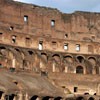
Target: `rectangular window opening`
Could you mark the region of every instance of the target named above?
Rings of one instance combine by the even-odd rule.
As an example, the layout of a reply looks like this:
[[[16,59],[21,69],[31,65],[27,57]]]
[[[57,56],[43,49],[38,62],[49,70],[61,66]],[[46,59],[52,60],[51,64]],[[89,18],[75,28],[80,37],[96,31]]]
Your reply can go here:
[[[4,34],[0,32],[0,35]]]
[[[65,34],[64,38],[65,36],[65,39],[68,38],[68,34]]]
[[[51,26],[54,27],[55,25],[55,20],[51,20]]]
[[[64,43],[64,50],[68,50],[68,43]]]
[[[80,51],[80,44],[76,44],[76,51]]]
[[[24,15],[24,22],[26,22],[27,24],[28,20],[28,16],[26,15]]]
[[[43,41],[39,41],[39,50],[43,50]]]
[[[12,37],[12,43],[16,43],[16,36],[14,34]]]
[[[74,87],[74,92],[78,92],[78,87]]]
[[[55,49],[57,48],[57,42],[56,41],[52,41],[52,48]]]

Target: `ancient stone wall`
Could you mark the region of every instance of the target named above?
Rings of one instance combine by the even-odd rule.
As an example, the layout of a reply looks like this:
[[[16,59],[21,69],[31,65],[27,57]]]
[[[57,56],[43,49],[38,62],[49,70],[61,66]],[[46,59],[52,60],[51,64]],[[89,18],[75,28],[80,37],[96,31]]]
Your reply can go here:
[[[63,86],[67,86],[70,89],[73,94],[74,92],[74,88],[77,90],[78,87],[78,92],[76,92],[76,94],[78,93],[82,94],[86,93],[86,90],[90,92],[92,88],[93,93],[98,93],[96,94],[100,95],[100,84],[98,80],[100,80],[98,77],[99,77],[100,71],[100,42],[99,44],[100,39],[99,32],[100,28],[99,23],[100,25],[100,13],[83,12],[77,11],[71,14],[63,13],[56,9],[44,7],[41,7],[36,5],[28,4],[17,2],[15,2],[11,0],[0,0],[0,67],[10,69],[10,71],[27,71],[39,74],[41,73],[41,76],[45,76],[49,77],[52,81],[50,81],[61,88],[62,88],[64,83],[68,85]],[[62,80],[59,80],[59,75],[61,75]],[[99,79],[97,80],[91,80],[95,78]],[[90,78],[89,80],[85,80],[86,78]],[[72,79],[75,78],[76,80]],[[49,74],[52,73],[52,75]],[[56,82],[53,81],[56,80]],[[62,75],[65,74],[64,76]]]

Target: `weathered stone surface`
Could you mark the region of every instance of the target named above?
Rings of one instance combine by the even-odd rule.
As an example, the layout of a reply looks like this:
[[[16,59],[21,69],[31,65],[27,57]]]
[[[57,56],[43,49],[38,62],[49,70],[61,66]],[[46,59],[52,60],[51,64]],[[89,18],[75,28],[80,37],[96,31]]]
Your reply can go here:
[[[77,11],[71,14],[63,13],[56,9],[44,7],[39,6],[31,4],[27,4],[10,0],[0,0],[0,72],[1,70],[0,77],[0,99],[4,100],[10,98],[10,100],[30,100],[41,99],[46,100],[53,99],[58,100],[63,99],[70,100],[80,100],[83,98],[86,100],[91,100],[91,97],[93,97],[92,100],[100,100],[100,76],[99,78],[100,72],[100,42],[99,44],[100,38],[100,13],[96,13],[88,12]]]

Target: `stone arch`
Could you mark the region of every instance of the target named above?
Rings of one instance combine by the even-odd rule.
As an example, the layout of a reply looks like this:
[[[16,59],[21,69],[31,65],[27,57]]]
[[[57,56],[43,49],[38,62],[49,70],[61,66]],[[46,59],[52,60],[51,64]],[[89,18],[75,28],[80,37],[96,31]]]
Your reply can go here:
[[[11,94],[9,95],[5,95],[5,100],[14,100],[15,94]]]
[[[52,97],[48,96],[46,96],[41,99],[43,100],[48,100]]]
[[[81,66],[77,66],[76,69],[76,74],[84,74],[84,68]]]
[[[20,51],[22,52],[23,60],[23,70],[33,70],[34,63],[35,59],[35,52],[34,51],[30,49],[25,49],[27,50],[23,49]]]
[[[85,100],[84,97],[80,96],[81,97],[77,97],[76,100]]]
[[[72,70],[72,65],[74,60],[72,55],[67,55],[65,56],[64,57],[64,66],[63,64],[64,68],[64,72],[66,73],[72,71],[71,68]]]
[[[80,63],[84,63],[85,57],[81,55],[77,55],[79,56],[76,56],[76,58],[79,64]]]
[[[46,70],[48,59],[48,57],[46,53],[41,53],[41,54],[40,58],[41,56],[40,61],[40,67],[43,72]]]
[[[64,60],[69,63],[73,63],[73,57],[70,55],[66,55],[65,57],[64,55]]]
[[[8,48],[10,52],[10,56],[12,52],[12,57],[10,57],[12,62],[12,66],[10,67],[15,68],[17,69],[22,68],[23,64],[23,56],[22,52],[20,48],[14,48],[10,47]]]
[[[61,97],[58,97],[54,98],[54,100],[61,100],[63,98]]]
[[[87,92],[85,92],[84,95],[89,95],[89,93]]]
[[[91,69],[89,70],[92,70],[92,74],[96,74],[97,73],[96,62],[96,58],[91,56],[87,58],[89,59],[88,60],[91,66]]]
[[[46,53],[41,53],[42,60],[43,59],[46,63],[48,61],[48,57]]]
[[[87,100],[96,100],[92,97],[91,97]]]
[[[91,56],[89,58],[88,56],[88,60],[94,67],[96,64],[96,58]]]
[[[2,99],[2,96],[4,92],[2,91],[0,91],[0,99]]]
[[[59,54],[55,54],[52,56],[53,60],[54,60],[58,63],[61,63],[61,58]]]
[[[54,54],[52,57],[52,66],[53,72],[59,72],[61,69],[61,64],[60,66],[61,62],[61,59],[59,55],[60,54]]]
[[[9,47],[4,46],[0,46],[0,62],[2,65],[3,66],[8,68],[12,65],[11,58],[13,57],[13,53],[7,48]],[[9,56],[9,51],[11,54]]]
[[[37,100],[38,96],[36,95],[35,95],[31,97],[30,100]]]

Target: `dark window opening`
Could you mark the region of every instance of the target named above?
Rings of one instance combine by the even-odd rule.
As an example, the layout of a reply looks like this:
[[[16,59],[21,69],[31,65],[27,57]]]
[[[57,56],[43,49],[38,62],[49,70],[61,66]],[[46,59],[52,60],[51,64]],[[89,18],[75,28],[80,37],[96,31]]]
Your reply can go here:
[[[14,34],[12,37],[12,43],[16,43],[16,36]]]
[[[51,20],[51,26],[54,27],[55,25],[55,20]]]
[[[33,53],[32,51],[28,51],[28,52],[31,56]]]
[[[2,98],[2,94],[5,92],[0,91],[0,100]]]
[[[43,50],[43,41],[39,41],[39,50]]]
[[[84,95],[89,95],[89,93],[84,93]]]
[[[0,68],[2,68],[3,67],[1,63],[0,64]]]
[[[16,48],[15,50],[18,52],[20,52],[20,50]]]
[[[28,16],[26,15],[24,15],[24,22],[26,22],[27,24],[28,20]]]
[[[74,92],[77,92],[78,91],[78,87],[74,87]]]
[[[66,86],[62,86],[62,88],[66,88]]]
[[[54,100],[61,100],[63,98],[61,97],[58,97],[54,98]]]
[[[3,33],[0,33],[1,36]]]
[[[48,72],[42,71],[41,72],[41,76],[48,76]]]
[[[91,97],[87,100],[95,100],[93,99],[95,98]]]
[[[82,66],[78,66],[76,69],[76,73],[81,74],[83,74],[83,67]]]
[[[18,82],[16,81],[13,82],[17,85],[18,85]]]
[[[4,47],[0,47],[0,49],[7,49]]]
[[[65,34],[65,38],[68,38],[68,34]]]
[[[52,97],[47,96],[45,98],[44,96],[42,100],[48,100]]]
[[[93,94],[96,95],[96,93]]]
[[[15,28],[12,26],[10,26],[9,29],[11,31]]]
[[[26,40],[30,40],[30,38],[26,37]]]
[[[82,56],[78,56],[77,58],[79,63],[80,63],[84,62],[84,58]]]
[[[36,95],[34,96],[29,100],[35,100],[39,97]]]
[[[7,95],[5,96],[5,100],[14,100],[15,95],[13,94],[9,95]]]
[[[15,68],[10,67],[10,69],[9,67],[10,72],[15,72]]]
[[[86,100],[82,97],[78,97],[78,98],[75,99],[77,100]]]

